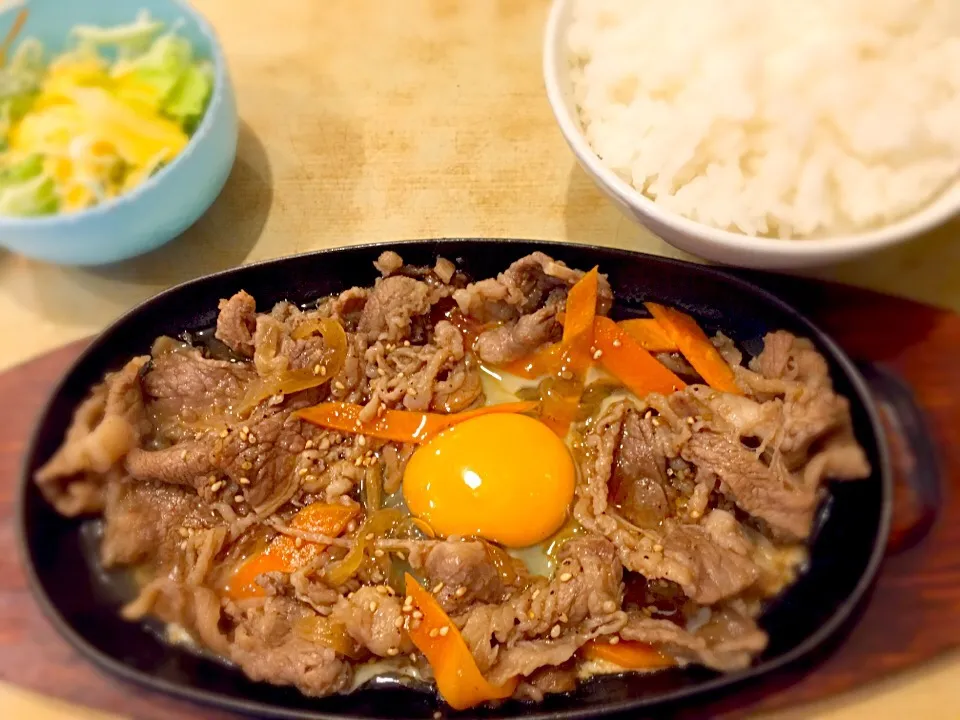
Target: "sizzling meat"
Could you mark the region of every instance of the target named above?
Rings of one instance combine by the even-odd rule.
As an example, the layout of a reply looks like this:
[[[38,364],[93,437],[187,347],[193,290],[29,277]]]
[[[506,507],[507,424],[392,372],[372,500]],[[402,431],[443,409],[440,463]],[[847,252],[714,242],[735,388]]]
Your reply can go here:
[[[105,377],[78,408],[62,445],[35,477],[46,498],[64,515],[101,514],[103,520],[102,565],[135,569],[141,592],[123,611],[128,619],[161,618],[257,680],[294,687],[312,697],[350,690],[359,667],[434,679],[446,698],[451,691],[439,653],[456,658],[455,678],[481,673],[483,693],[465,704],[512,695],[529,701],[572,690],[582,675],[695,663],[726,672],[746,667],[768,644],[758,621],[766,600],[794,581],[828,480],[864,478],[871,470],[854,436],[848,401],[834,391],[826,363],[810,342],[781,331],[766,335],[763,352],[747,361],[733,341],[719,333],[708,346],[712,368],[674,352],[658,356],[676,375],[674,392],[641,392],[604,363],[598,341],[577,361],[563,324],[608,313],[614,300],[605,275],[580,307],[573,301],[585,275],[539,252],[517,261],[496,277],[471,282],[443,257],[430,267],[410,267],[390,251],[375,263],[380,275],[370,288],[352,288],[305,309],[283,301],[267,312],[243,289],[221,302],[214,337],[195,343],[160,337],[150,352]],[[575,471],[567,522],[538,547],[506,548],[482,535],[440,537],[423,517],[410,516],[402,489],[411,455],[440,447],[416,434],[440,417],[503,402],[506,384],[491,381],[562,339],[566,366],[522,382],[507,393],[536,403],[539,419],[562,437],[561,452]],[[601,376],[584,392],[575,362],[590,362]],[[467,519],[476,508],[466,501],[452,512]],[[523,518],[539,509],[499,506]],[[724,391],[706,377],[730,376]],[[479,453],[499,453],[495,437]]]

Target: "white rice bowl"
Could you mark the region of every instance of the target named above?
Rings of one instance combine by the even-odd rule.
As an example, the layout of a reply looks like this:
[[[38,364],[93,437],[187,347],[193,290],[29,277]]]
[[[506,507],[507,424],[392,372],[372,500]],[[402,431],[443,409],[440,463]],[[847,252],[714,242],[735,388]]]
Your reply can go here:
[[[574,96],[586,139],[607,167],[666,210],[721,230],[768,237],[813,238],[875,229],[894,222],[926,206],[956,182],[960,168],[960,3],[955,0],[674,0],[671,4],[646,0],[573,0],[572,19],[567,36]]]

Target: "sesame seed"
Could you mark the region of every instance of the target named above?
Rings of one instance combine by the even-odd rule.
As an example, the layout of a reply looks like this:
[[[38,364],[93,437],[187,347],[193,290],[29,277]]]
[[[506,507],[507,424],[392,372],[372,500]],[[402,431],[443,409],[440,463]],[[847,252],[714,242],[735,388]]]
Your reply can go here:
[[[644,418],[645,420],[649,420],[652,416],[652,411],[648,409],[644,415]]]
[[[690,517],[693,519],[699,519],[701,516],[701,512],[697,510],[694,510],[690,512]]]
[[[246,477],[243,477],[239,478],[238,483],[243,486],[248,485],[250,484],[250,480]]]
[[[561,613],[559,616],[559,620],[563,623],[569,622],[568,621],[568,617],[565,613]]]
[[[398,629],[402,628],[404,624],[404,618],[399,616],[395,619],[394,624],[394,626]]]
[[[399,653],[399,649],[397,648],[389,648],[387,651],[387,655],[391,657],[397,656]]]
[[[675,471],[671,468],[668,468],[667,471],[667,476],[670,477],[674,476],[675,475]]]
[[[444,637],[448,635],[449,631],[449,626],[444,626],[439,629],[439,635]]]
[[[561,633],[560,625],[554,625],[550,632],[550,636],[555,639],[559,637]]]
[[[411,663],[413,663],[417,662],[417,656],[415,652],[411,652],[409,655],[409,660],[410,658]]]
[[[661,544],[657,543],[658,544],[655,544],[653,548],[654,552],[662,552],[664,548]]]
[[[399,379],[403,379],[405,376],[405,374],[401,371],[399,371],[396,376]]]
[[[320,375],[321,371],[321,365],[317,364],[316,364],[313,369],[313,374],[316,375]]]
[[[234,501],[237,503],[241,503],[244,501],[244,497],[242,494],[238,494],[234,496]]]
[[[364,447],[366,444],[366,439],[363,435],[359,435],[357,438],[357,442],[360,447]]]
[[[466,587],[460,586],[462,587],[457,588],[455,595],[456,597],[461,598],[465,595],[467,591]]]
[[[593,354],[592,356],[594,360],[599,360],[602,356],[603,354],[601,350],[596,350]]]
[[[375,550],[374,555],[375,557],[380,558],[384,557],[384,553],[385,554],[383,550],[379,548]]]
[[[183,450],[180,455],[180,459],[182,460],[186,460],[187,455],[187,451],[185,450]]]
[[[692,426],[693,425],[695,424],[695,419],[692,417],[687,417],[686,420],[687,424]]]
[[[432,590],[432,593],[435,594],[439,593],[443,588],[445,584],[441,581],[436,584]]]
[[[210,487],[211,491],[215,493],[219,491],[223,486],[223,481],[215,481]]]
[[[369,541],[374,539],[375,537],[374,533],[370,532],[372,533],[368,533],[365,537],[365,539]]]
[[[531,599],[535,599],[539,596],[541,591],[538,587],[531,595]]]
[[[294,542],[295,546],[295,547],[299,548],[303,546],[303,540],[301,537],[297,537]]]
[[[340,381],[339,380],[334,383],[334,387],[339,390],[344,390],[345,388],[344,384]]]
[[[180,536],[185,538],[189,536],[189,532],[186,528],[182,527],[180,529],[179,527],[179,532]]]
[[[370,612],[374,612],[376,611],[378,606],[376,602],[372,600],[369,604],[368,608]]]
[[[432,638],[436,638],[438,636],[439,632],[436,628],[434,628],[429,631],[428,635]]]
[[[406,347],[410,347],[411,344],[409,340],[404,340],[403,344],[405,348]]]
[[[387,593],[387,588],[384,586],[377,586],[376,591],[378,594],[382,595],[386,595]]]
[[[307,468],[301,468],[298,472],[300,476],[304,476],[309,472]]]
[[[423,613],[419,610],[415,610],[412,612],[412,616],[416,619],[422,619],[423,617]]]
[[[242,433],[245,434],[249,434],[250,430],[248,426],[243,426],[241,430]]]
[[[659,418],[654,417],[651,421],[651,422],[654,427],[658,427],[661,424]]]
[[[305,449],[310,449],[314,447],[314,442],[311,440],[307,440],[305,444]]]
[[[362,465],[364,461],[365,460],[361,457],[357,457],[356,459],[355,457],[353,464],[357,467],[363,466]]]
[[[217,479],[215,475],[210,475],[208,478],[208,482],[211,484],[215,483]]]
[[[612,342],[613,347],[617,348],[621,347],[622,343],[619,339],[614,339]]]
[[[320,365],[320,374],[325,375],[327,371],[326,366],[322,365]]]
[[[559,578],[561,582],[569,582],[572,578],[573,577],[571,573],[567,572],[566,572],[562,574],[561,573],[560,578]]]
[[[356,531],[357,527],[357,525],[356,521],[352,520],[347,524],[347,530],[348,532],[352,532]]]
[[[615,645],[619,643],[620,642],[620,638],[618,636],[614,636],[610,638],[609,643],[611,645]]]
[[[404,600],[404,604],[407,605],[412,605],[413,601],[413,599],[411,595],[407,595]]]
[[[225,429],[219,433],[219,436],[222,438],[226,438],[228,435],[228,431]]]

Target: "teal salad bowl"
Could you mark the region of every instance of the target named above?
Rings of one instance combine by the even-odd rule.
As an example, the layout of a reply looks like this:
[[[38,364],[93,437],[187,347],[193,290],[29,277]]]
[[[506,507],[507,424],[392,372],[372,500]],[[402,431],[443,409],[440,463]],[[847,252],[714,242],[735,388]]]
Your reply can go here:
[[[155,249],[180,235],[208,209],[222,190],[235,160],[238,134],[238,119],[235,96],[222,50],[211,25],[183,0],[30,0],[18,4],[6,2],[0,15],[0,36],[6,33],[24,8],[29,12],[18,36],[18,43],[29,37],[38,39],[50,57],[71,47],[72,30],[79,25],[107,27],[127,25],[137,20],[138,13],[145,13],[189,42],[195,57],[210,62],[213,83],[207,106],[187,145],[163,167],[131,190],[79,211],[31,216],[0,215],[0,246],[28,257],[64,265],[100,265],[127,259]],[[16,43],[7,56],[16,53]]]

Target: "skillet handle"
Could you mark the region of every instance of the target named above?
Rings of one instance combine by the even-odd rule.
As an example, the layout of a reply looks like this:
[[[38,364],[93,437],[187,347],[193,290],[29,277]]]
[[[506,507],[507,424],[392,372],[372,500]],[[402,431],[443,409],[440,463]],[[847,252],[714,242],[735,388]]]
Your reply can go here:
[[[938,451],[922,410],[918,405],[911,390],[900,377],[887,368],[870,362],[857,363],[871,389],[878,406],[890,451],[894,474],[893,523],[887,547],[887,554],[896,554],[914,546],[927,535],[936,520],[942,504],[942,479]]]

